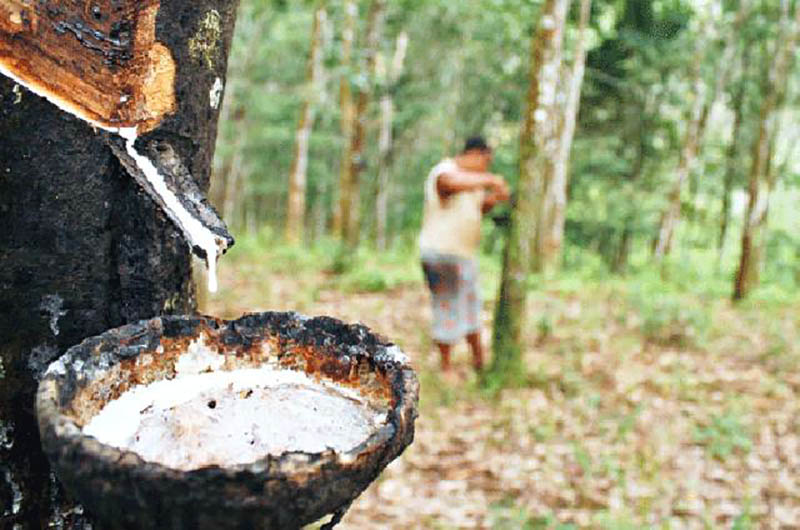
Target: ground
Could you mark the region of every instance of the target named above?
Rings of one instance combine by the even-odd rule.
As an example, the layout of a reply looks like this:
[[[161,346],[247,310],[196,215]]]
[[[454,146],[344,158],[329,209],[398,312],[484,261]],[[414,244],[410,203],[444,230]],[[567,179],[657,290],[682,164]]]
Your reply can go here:
[[[339,528],[488,528],[492,529],[583,528],[800,528],[800,304],[796,299],[734,305],[722,297],[694,294],[638,279],[580,280],[566,276],[543,286],[531,286],[525,386],[494,393],[483,390],[471,371],[465,346],[456,351],[455,373],[442,377],[428,334],[430,312],[422,278],[408,254],[353,267],[355,258],[279,247],[268,251],[245,244],[241,252],[222,259],[220,292],[201,301],[204,313],[233,318],[246,311],[295,310],[311,315],[331,315],[347,321],[359,321],[397,342],[411,357],[421,380],[420,414],[414,443],[353,505]],[[485,339],[488,343],[497,267],[483,263]]]

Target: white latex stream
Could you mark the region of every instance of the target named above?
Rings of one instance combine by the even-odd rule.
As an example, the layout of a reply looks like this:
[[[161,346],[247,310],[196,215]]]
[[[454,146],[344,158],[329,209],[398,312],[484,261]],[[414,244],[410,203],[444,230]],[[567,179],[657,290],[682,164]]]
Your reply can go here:
[[[172,212],[181,226],[188,234],[192,244],[197,245],[205,251],[208,271],[208,288],[210,292],[216,292],[218,287],[216,270],[218,257],[223,249],[224,243],[210,230],[206,227],[186,209],[175,194],[166,184],[164,179],[150,159],[139,154],[134,147],[137,138],[136,127],[118,129],[117,133],[126,140],[126,150],[153,187],[155,191],[162,199],[167,209]]]
[[[198,246],[205,251],[208,271],[208,290],[215,293],[218,287],[216,270],[218,257],[224,249],[225,243],[186,210],[175,194],[167,187],[163,177],[149,159],[141,155],[135,150],[134,145],[137,136],[136,127],[124,128],[108,127],[84,115],[76,106],[41,87],[24,82],[0,63],[0,73],[10,78],[39,96],[43,97],[64,111],[77,117],[95,127],[118,134],[126,141],[126,151],[133,159],[153,186],[155,192],[159,194],[167,208],[172,212],[190,238],[190,244]]]

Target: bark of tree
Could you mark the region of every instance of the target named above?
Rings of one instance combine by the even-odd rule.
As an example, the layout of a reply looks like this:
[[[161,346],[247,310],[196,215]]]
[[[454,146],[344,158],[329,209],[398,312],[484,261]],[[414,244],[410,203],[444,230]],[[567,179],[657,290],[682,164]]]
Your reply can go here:
[[[559,268],[564,231],[567,200],[569,160],[580,103],[581,89],[584,75],[586,50],[585,46],[586,30],[591,10],[591,0],[581,0],[579,23],[574,52],[574,57],[567,90],[567,97],[563,115],[560,120],[561,128],[558,147],[558,153],[553,170],[553,175],[544,204],[543,221],[541,225],[541,235],[538,239],[540,246],[538,251],[541,270],[554,270]]]
[[[633,183],[639,181],[642,175],[645,161],[645,121],[643,117],[649,102],[645,102],[643,108],[637,105],[629,113],[627,121],[635,125],[628,127],[632,134],[632,141],[636,142],[637,147],[636,156],[627,177],[628,182]],[[625,219],[623,229],[613,257],[611,268],[613,273],[621,273],[627,268],[633,237],[634,212],[630,211]]]
[[[378,164],[378,177],[376,199],[376,243],[378,250],[385,251],[388,213],[389,189],[393,135],[394,104],[392,95],[398,79],[402,73],[408,42],[408,34],[402,31],[396,40],[394,55],[390,65],[388,65],[382,95],[380,101],[380,126]]]
[[[758,133],[753,145],[748,189],[749,198],[744,220],[740,259],[734,283],[733,300],[744,299],[758,282],[759,271],[763,258],[764,242],[770,194],[775,184],[776,172],[770,171],[770,167],[776,131],[777,110],[785,93],[792,62],[792,56],[800,27],[800,6],[796,6],[793,21],[789,19],[788,13],[784,12],[781,31],[776,42],[777,49],[768,77],[759,116],[759,126]]]
[[[352,73],[352,58],[358,15],[358,7],[356,1],[349,0],[345,2],[345,19],[342,31],[342,37],[340,67],[340,107],[341,117],[340,124],[343,147],[339,170],[339,181],[337,206],[334,211],[333,226],[333,231],[336,236],[342,238],[348,224],[344,219],[349,219],[349,211],[345,212],[345,207],[349,206],[352,201],[349,188],[349,178],[351,154],[351,137],[354,126],[355,104],[353,100],[350,78]]]
[[[321,4],[314,10],[311,38],[311,44],[307,69],[307,90],[302,105],[296,133],[293,159],[290,167],[286,232],[286,239],[292,243],[299,243],[303,238],[304,224],[306,205],[306,189],[309,143],[315,117],[315,106],[321,90],[320,82],[322,77],[322,32],[326,15],[325,6]]]
[[[352,127],[345,152],[345,157],[342,162],[345,170],[340,186],[340,196],[339,207],[341,219],[341,238],[348,246],[356,246],[360,235],[360,175],[365,165],[364,150],[368,104],[372,93],[372,84],[375,78],[376,58],[381,34],[383,13],[385,9],[385,0],[372,0],[368,13],[365,49],[366,60],[362,68],[362,82],[358,89],[353,115]]]
[[[555,0],[552,11],[547,10],[543,12],[540,30],[543,38],[539,52],[540,62],[531,73],[531,78],[537,84],[535,106],[532,116],[526,116],[520,155],[521,163],[524,167],[521,173],[528,172],[533,175],[534,183],[532,191],[533,209],[536,220],[528,237],[532,239],[528,268],[536,272],[544,272],[551,261],[551,250],[547,244],[548,214],[554,209],[548,204],[554,197],[553,190],[560,153],[560,126],[561,119],[557,97],[562,58],[563,35],[569,1]],[[531,92],[527,104],[531,104]],[[535,138],[531,139],[531,135],[535,130]]]
[[[744,114],[745,90],[744,80],[743,78],[733,95],[732,105],[734,113],[734,119],[732,127],[732,137],[726,151],[726,162],[721,202],[720,229],[718,241],[718,263],[721,263],[730,220],[730,201],[734,182],[739,171],[739,154],[741,150],[742,128]],[[745,48],[742,55],[741,66],[742,77],[744,78],[748,69],[749,61],[749,48]]]
[[[243,170],[242,163],[244,135],[239,135],[234,142],[233,150],[224,180],[224,190],[222,202],[221,213],[224,220],[231,226],[242,226],[244,219],[243,212],[244,202],[242,198],[244,195],[241,180]]]
[[[692,91],[694,99],[692,103],[674,181],[667,197],[668,203],[660,218],[658,234],[653,246],[653,253],[656,259],[660,260],[670,252],[676,227],[680,217],[682,188],[687,181],[697,155],[701,134],[701,125],[705,103],[705,84],[702,79],[701,70],[703,55],[703,46],[698,38],[693,65]]]
[[[521,364],[523,330],[525,320],[526,280],[530,266],[532,235],[538,223],[539,207],[546,190],[542,176],[547,165],[551,166],[557,152],[551,140],[556,138],[555,94],[560,60],[560,52],[568,0],[546,0],[535,35],[532,40],[530,81],[520,146],[520,172],[516,201],[512,209],[508,239],[504,253],[500,290],[496,307],[493,334],[493,350],[492,377],[502,384],[522,376]]]
[[[92,127],[28,91],[15,89],[15,82],[0,76],[0,227],[0,394],[0,527],[30,529],[52,527],[74,529],[87,527],[92,519],[62,491],[42,454],[32,402],[38,379],[50,361],[86,337],[119,325],[165,313],[190,313],[195,310],[194,289],[191,282],[189,248],[171,222],[139,188],[114,155],[104,140]],[[203,190],[207,190],[219,109],[208,101],[216,79],[224,80],[237,0],[162,0],[156,23],[156,36],[170,51],[178,67],[175,82],[178,108],[153,131],[139,138],[138,145],[148,148],[158,142],[170,144]]]

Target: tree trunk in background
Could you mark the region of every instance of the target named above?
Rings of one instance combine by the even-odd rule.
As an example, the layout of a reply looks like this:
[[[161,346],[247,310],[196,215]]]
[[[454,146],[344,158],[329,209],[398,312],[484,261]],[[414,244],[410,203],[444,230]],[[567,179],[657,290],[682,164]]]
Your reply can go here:
[[[241,226],[243,222],[244,197],[243,186],[241,182],[241,178],[243,170],[242,166],[243,160],[242,161],[243,144],[245,139],[245,135],[241,135],[236,138],[233,148],[233,151],[228,168],[224,178],[224,190],[222,201],[221,214],[226,223],[233,227]]]
[[[730,219],[730,201],[734,181],[739,171],[739,154],[741,150],[742,126],[743,122],[745,95],[745,89],[744,78],[748,69],[749,57],[749,47],[744,47],[741,65],[742,79],[733,96],[732,104],[734,113],[731,141],[726,151],[726,162],[723,182],[722,201],[720,219],[720,229],[718,243],[718,264],[721,264],[724,251],[724,247]]]
[[[312,27],[310,50],[307,69],[306,93],[302,105],[295,138],[294,153],[290,169],[286,229],[286,239],[291,243],[299,243],[303,238],[303,233],[306,204],[306,189],[309,143],[315,116],[315,107],[321,87],[320,82],[322,75],[322,30],[326,15],[324,5],[319,5],[314,11]]]
[[[525,318],[526,280],[530,268],[531,236],[536,228],[538,211],[544,192],[542,181],[545,166],[552,163],[557,151],[544,143],[555,137],[555,95],[561,44],[568,0],[547,0],[542,11],[535,36],[532,40],[530,80],[526,111],[520,142],[520,172],[516,201],[512,209],[508,239],[504,254],[500,290],[496,307],[493,334],[493,351],[492,376],[502,384],[522,376],[522,343]]]
[[[26,90],[14,92],[15,82],[0,76],[0,259],[0,475],[0,528],[87,528],[92,517],[67,498],[52,475],[41,449],[33,404],[38,379],[49,364],[72,345],[112,327],[162,314],[194,312],[195,308],[188,246],[171,222],[129,176],[99,134],[92,127]],[[178,107],[158,128],[138,139],[139,146],[153,145],[154,140],[169,143],[204,191],[207,187],[217,128],[218,109],[209,103],[209,94],[217,79],[224,81],[237,1],[233,0],[161,0],[156,26],[156,39],[168,47],[178,68],[175,83]]]
[[[692,79],[694,101],[691,107],[674,182],[667,198],[668,203],[661,215],[658,233],[653,246],[653,254],[658,261],[670,253],[675,230],[680,218],[682,189],[689,176],[697,154],[701,135],[702,135],[701,126],[705,104],[705,85],[702,79],[701,70],[703,54],[703,44],[698,36],[697,47],[695,51]]]
[[[233,53],[229,59],[226,92],[226,97],[220,111],[219,122],[223,124],[233,123],[233,140],[228,140],[225,135],[225,130],[220,131],[220,144],[227,143],[233,146],[228,153],[221,153],[217,156],[218,166],[213,169],[209,199],[212,205],[217,208],[228,225],[232,227],[242,223],[244,204],[244,195],[240,193],[242,187],[237,180],[243,175],[232,171],[242,171],[242,158],[249,136],[246,132],[251,125],[248,121],[248,109],[242,105],[242,94],[248,90],[243,80],[253,67],[253,63],[259,59],[256,46],[250,46]],[[261,15],[254,17],[240,17],[237,24],[237,33],[243,33],[247,35],[258,35],[267,31],[268,16]]]
[[[312,207],[311,213],[313,230],[313,236],[314,240],[318,240],[324,236],[327,222],[327,206],[326,199],[328,187],[328,184],[326,180],[322,179],[319,183],[317,189],[316,197]]]
[[[749,12],[751,0],[740,0],[739,7],[732,28],[725,34],[722,57],[715,64],[714,87],[710,98],[707,99],[702,111],[698,127],[698,141],[702,142],[711,110],[714,104],[722,99],[723,93],[730,80],[735,62],[737,49],[736,38],[740,36],[740,32]],[[746,48],[744,54],[749,53]]]
[[[639,112],[630,112],[627,119],[628,123],[635,122],[634,126],[629,129],[633,131],[632,141],[635,141],[637,146],[636,157],[633,162],[631,169],[627,176],[628,182],[633,183],[639,181],[643,172],[645,157],[645,124],[643,118],[645,114],[644,110],[639,106]],[[611,267],[611,271],[616,274],[621,273],[627,268],[634,233],[633,230],[633,225],[635,221],[635,215],[634,211],[630,210],[624,221],[624,225],[619,242],[615,250]],[[643,106],[647,107],[648,103],[646,100]]]
[[[340,174],[337,206],[334,211],[333,228],[335,236],[344,239],[344,233],[348,224],[345,219],[349,220],[349,211],[344,211],[352,202],[351,192],[349,184],[350,161],[352,157],[351,150],[351,138],[354,125],[355,109],[350,82],[353,67],[352,58],[358,15],[358,8],[357,3],[351,0],[346,0],[345,5],[345,20],[342,32],[342,48],[340,66],[341,71],[340,92],[341,131],[343,145],[342,156],[339,169]]]
[[[224,201],[227,177],[230,171],[231,161],[231,157],[227,157],[216,167],[212,167],[208,195],[209,202],[221,213]],[[233,105],[231,103],[235,90],[232,85],[234,84],[229,81],[226,91],[227,98],[221,106],[219,118],[219,123],[225,123],[231,119]]]
[[[562,122],[562,128],[558,148],[558,156],[554,169],[553,179],[548,191],[548,197],[544,204],[544,221],[541,227],[542,235],[539,239],[540,243],[541,266],[543,270],[554,270],[559,268],[562,250],[567,198],[569,159],[575,131],[585,67],[585,36],[591,10],[591,0],[580,0],[580,16],[573,63],[568,85],[568,92]]]
[[[393,93],[394,87],[402,72],[405,57],[408,43],[408,36],[406,32],[401,32],[396,39],[395,51],[391,64],[387,66],[386,78],[380,102],[380,125],[378,166],[378,178],[376,198],[376,243],[378,250],[386,250],[386,239],[389,192],[389,184],[391,167],[392,133],[394,112]]]
[[[344,169],[340,186],[340,194],[341,238],[349,247],[358,244],[360,223],[360,175],[365,165],[364,154],[364,147],[367,111],[375,75],[376,59],[380,38],[385,0],[373,0],[369,7],[365,48],[366,62],[362,67],[362,83],[359,87],[353,114],[352,126],[345,150],[345,156],[342,161]]]
[[[783,28],[777,41],[774,61],[771,66],[760,111],[758,134],[753,146],[752,157],[749,178],[749,198],[744,220],[740,261],[735,280],[733,296],[734,300],[744,299],[758,282],[759,270],[763,256],[764,238],[769,202],[769,196],[774,186],[774,173],[770,171],[770,165],[776,127],[777,109],[785,93],[795,45],[800,25],[800,6],[796,6],[793,22],[789,20],[788,14],[784,11]]]
[[[732,29],[726,34],[722,57],[716,64],[714,87],[710,97],[705,97],[705,87],[702,81],[701,67],[703,56],[702,48],[705,44],[699,37],[695,58],[694,70],[695,100],[693,104],[684,142],[680,157],[674,185],[668,197],[669,204],[662,214],[658,234],[653,247],[655,259],[660,260],[670,253],[676,228],[680,220],[681,194],[682,188],[690,174],[704,135],[709,115],[714,103],[720,99],[729,79],[736,49],[735,41],[746,18],[749,8],[749,0],[741,0]]]
[[[556,260],[553,256],[558,250],[549,245],[548,230],[550,213],[558,208],[550,203],[555,199],[554,189],[556,176],[559,171],[561,130],[559,125],[562,121],[557,96],[562,59],[563,36],[567,11],[569,4],[568,0],[557,0],[546,3],[537,37],[542,39],[534,56],[531,74],[532,83],[536,83],[534,101],[529,93],[529,106],[533,100],[536,106],[530,107],[526,116],[520,155],[522,174],[528,172],[534,180],[531,198],[536,219],[527,237],[532,239],[529,256],[529,268],[536,272],[543,272]]]
[[[446,96],[443,106],[445,117],[445,124],[442,131],[442,141],[441,148],[443,153],[452,153],[461,149],[464,145],[458,145],[459,140],[456,136],[456,131],[461,101],[464,88],[465,54],[465,45],[457,50],[451,63],[442,65],[439,82],[442,87],[449,86],[453,87]]]

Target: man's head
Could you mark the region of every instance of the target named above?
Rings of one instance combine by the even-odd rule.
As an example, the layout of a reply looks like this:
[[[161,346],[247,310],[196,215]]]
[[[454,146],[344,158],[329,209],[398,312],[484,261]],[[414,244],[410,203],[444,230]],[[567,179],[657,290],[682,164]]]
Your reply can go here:
[[[493,157],[493,153],[491,148],[483,137],[479,136],[472,136],[466,140],[464,149],[459,158],[461,163],[469,169],[476,171],[487,171],[491,163]]]

